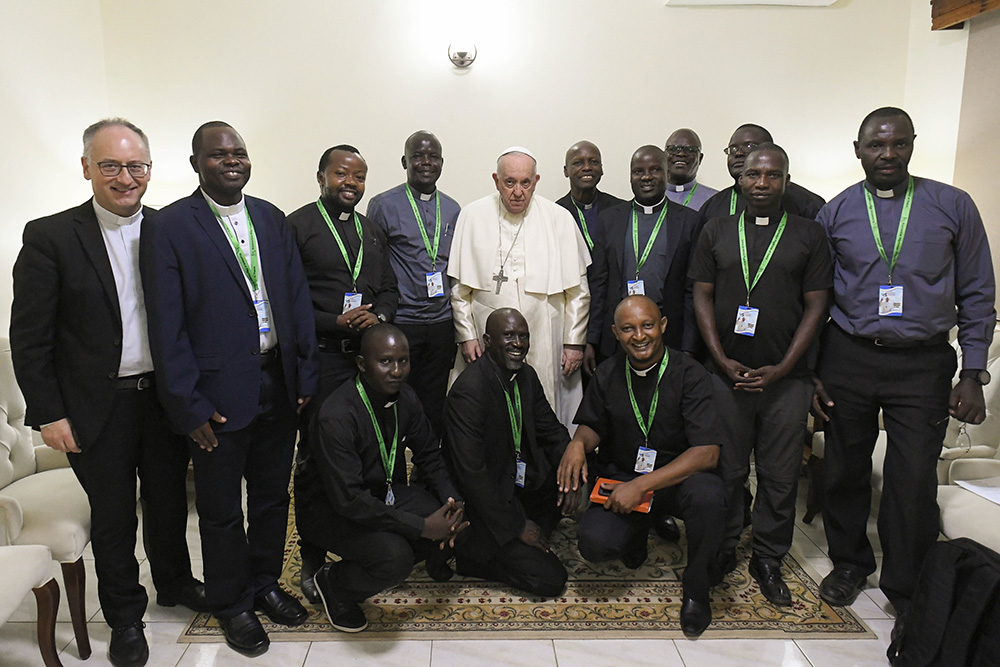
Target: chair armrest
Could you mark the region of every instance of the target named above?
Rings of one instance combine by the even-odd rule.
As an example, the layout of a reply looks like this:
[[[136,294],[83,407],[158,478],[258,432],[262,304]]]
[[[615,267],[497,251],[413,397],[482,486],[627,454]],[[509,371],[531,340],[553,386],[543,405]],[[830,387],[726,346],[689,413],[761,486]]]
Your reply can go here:
[[[964,480],[968,481],[988,478],[1000,476],[1000,460],[994,459],[959,459],[952,462],[949,471],[949,483],[953,484],[958,480]]]
[[[36,463],[36,473],[44,471],[69,467],[69,462],[66,453],[55,450],[43,444],[34,448],[34,452]]]
[[[10,546],[20,533],[23,526],[23,516],[20,504],[17,500],[11,497],[0,495],[0,546]]]
[[[939,458],[942,460],[954,460],[970,458],[983,459],[989,459],[994,457],[997,453],[997,448],[987,445],[973,445],[967,448],[958,446],[949,448],[943,448]]]

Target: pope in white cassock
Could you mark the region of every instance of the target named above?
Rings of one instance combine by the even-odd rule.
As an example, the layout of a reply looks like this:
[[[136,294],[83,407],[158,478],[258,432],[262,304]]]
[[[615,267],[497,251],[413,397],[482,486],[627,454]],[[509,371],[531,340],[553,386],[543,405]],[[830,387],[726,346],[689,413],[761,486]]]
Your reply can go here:
[[[560,421],[572,431],[572,420],[582,397],[580,370],[586,337],[590,298],[586,270],[591,261],[587,246],[568,210],[533,193],[539,178],[535,159],[527,149],[515,146],[501,153],[493,178],[498,192],[463,207],[457,222],[447,271],[452,280],[451,301],[460,353],[456,361],[456,374],[482,354],[481,340],[489,313],[501,307],[515,308],[523,314],[529,325],[530,345],[527,361],[536,371],[549,402]]]

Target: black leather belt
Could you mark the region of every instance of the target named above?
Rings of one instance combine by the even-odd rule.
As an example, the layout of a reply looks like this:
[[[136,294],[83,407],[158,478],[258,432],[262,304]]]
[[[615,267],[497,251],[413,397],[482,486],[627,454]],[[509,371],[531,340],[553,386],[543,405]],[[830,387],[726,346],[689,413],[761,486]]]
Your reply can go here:
[[[856,341],[866,344],[878,347],[898,349],[931,347],[949,344],[949,336],[948,332],[939,333],[927,339],[919,340],[888,340],[881,338],[870,338],[853,335],[847,332],[834,322],[834,326],[848,337]]]
[[[141,374],[117,378],[114,384],[116,390],[143,390],[155,388],[155,377],[153,372],[149,372]]]
[[[353,338],[337,338],[322,336],[317,336],[319,350],[339,352],[343,354],[354,354],[358,352],[358,342]]]

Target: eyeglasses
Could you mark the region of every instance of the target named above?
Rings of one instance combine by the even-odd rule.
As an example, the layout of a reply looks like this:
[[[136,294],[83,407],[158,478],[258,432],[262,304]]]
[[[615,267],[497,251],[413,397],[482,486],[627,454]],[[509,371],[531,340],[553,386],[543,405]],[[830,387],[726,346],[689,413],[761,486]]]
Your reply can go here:
[[[124,167],[128,172],[133,178],[140,178],[145,177],[148,173],[151,165],[147,163],[135,163],[123,164],[116,162],[106,162],[97,162],[101,174],[107,177],[114,177],[118,175]]]
[[[738,152],[748,153],[758,146],[759,142],[748,141],[741,144],[731,145],[723,149],[723,152],[727,155],[732,155]]]
[[[700,147],[677,145],[668,145],[664,148],[669,155],[674,155],[697,156],[700,152]]]

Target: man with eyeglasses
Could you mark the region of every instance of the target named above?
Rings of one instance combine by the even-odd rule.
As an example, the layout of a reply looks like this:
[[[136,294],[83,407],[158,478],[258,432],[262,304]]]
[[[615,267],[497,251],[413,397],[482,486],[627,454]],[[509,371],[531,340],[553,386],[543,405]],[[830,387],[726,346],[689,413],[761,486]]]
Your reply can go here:
[[[394,322],[405,334],[409,342],[410,368],[409,382],[419,397],[436,434],[441,435],[441,420],[450,371],[454,363],[456,348],[446,270],[456,223],[460,210],[459,204],[437,187],[444,163],[441,144],[435,134],[419,130],[406,139],[401,163],[406,172],[406,182],[371,198],[367,212],[369,219],[384,232],[389,253],[389,261],[395,272],[399,288],[399,304]]]
[[[315,476],[302,476],[313,463],[310,452],[318,413],[327,397],[357,373],[354,362],[362,332],[378,323],[393,320],[398,302],[397,281],[390,262],[383,232],[356,209],[364,195],[368,166],[356,147],[343,144],[326,149],[320,157],[316,178],[320,191],[320,197],[292,212],[287,219],[300,253],[311,295],[319,350],[320,378],[318,391],[312,402],[303,410],[300,418],[295,477],[296,499]],[[310,603],[320,601],[312,578],[326,560],[326,550],[312,541],[309,528],[300,529],[301,589]],[[296,517],[314,510],[307,503],[295,502]]]
[[[140,266],[150,314],[150,345],[161,375],[157,386],[174,430],[187,434],[193,462],[207,597],[229,646],[243,655],[255,656],[267,651],[270,641],[255,612],[260,610],[274,623],[291,626],[303,624],[308,614],[297,598],[279,587],[288,517],[288,493],[298,414],[316,392],[318,381],[314,320],[306,280],[295,242],[282,212],[265,200],[243,195],[252,170],[244,138],[228,123],[213,121],[201,125],[193,135],[191,163],[200,183],[196,191],[163,209],[141,239]],[[245,479],[247,511],[243,513]]]
[[[669,200],[696,210],[700,209],[705,202],[719,191],[698,182],[696,178],[703,157],[701,139],[692,129],[683,128],[675,131],[668,137],[665,146],[668,182],[666,195]]]
[[[727,156],[727,164],[729,172],[734,181],[734,185],[726,188],[714,195],[702,205],[700,210],[701,218],[700,227],[713,218],[738,214],[746,208],[747,202],[741,191],[739,180],[746,158],[752,150],[761,144],[774,142],[770,132],[761,126],[753,124],[744,124],[737,128],[724,151]],[[824,199],[793,182],[789,182],[782,198],[782,208],[790,214],[810,219],[815,219],[820,209],[825,203]]]
[[[149,347],[145,301],[138,266],[140,237],[157,213],[140,205],[152,171],[148,139],[138,127],[121,118],[101,120],[83,132],[83,177],[91,182],[93,197],[83,205],[27,224],[22,247],[13,269],[14,289],[10,336],[15,375],[26,402],[25,422],[39,430],[46,445],[66,455],[90,502],[91,536],[102,613],[112,629],[107,658],[116,666],[145,664],[149,654],[142,621],[148,600],[136,558],[136,474],[139,478],[145,548],[159,605],[184,605],[196,611],[206,610],[204,585],[193,578],[186,540],[187,513],[186,474],[189,455],[184,437],[171,434],[155,390],[154,366]]]
[[[484,354],[480,342],[490,312],[503,307],[517,308],[526,319],[535,339],[527,361],[535,368],[549,402],[562,424],[569,425],[582,396],[581,373],[590,299],[587,274],[590,257],[587,245],[572,216],[563,208],[534,193],[539,177],[535,159],[525,147],[510,147],[499,156],[493,178],[497,193],[476,201],[463,208],[457,222],[448,269],[452,282],[451,297],[457,340],[462,346],[455,363],[458,371]]]
[[[796,495],[808,414],[813,392],[812,365],[806,354],[826,317],[833,272],[825,235],[817,222],[784,212],[780,203],[788,181],[788,158],[779,146],[764,143],[748,153],[739,183],[748,202],[745,212],[709,221],[699,238],[689,274],[694,282],[694,304],[700,330],[710,354],[709,366],[730,388],[735,407],[733,443],[723,450],[720,467],[727,494],[727,525],[717,564],[719,577],[733,569],[744,517],[744,487],[750,472],[750,457],[754,456],[758,495],[753,507],[753,542],[749,570],[766,598],[778,606],[792,605],[792,596],[781,575],[781,562],[791,545],[794,529]]]
[[[878,527],[883,556],[879,586],[896,610],[898,627],[909,606],[924,557],[939,535],[936,465],[950,416],[975,425],[986,417],[982,386],[991,380],[985,366],[996,320],[994,270],[982,217],[968,194],[952,186],[908,174],[915,136],[912,120],[902,108],[884,107],[871,112],[860,125],[854,149],[866,179],[846,189],[823,208],[818,219],[826,231],[834,260],[834,295],[830,322],[821,337],[817,410],[827,417],[823,519],[833,570],[821,583],[819,594],[834,606],[851,604],[877,566],[866,531],[871,499],[872,455],[881,411],[887,436]],[[949,332],[957,323],[963,370],[952,388],[957,356],[949,343]]]

